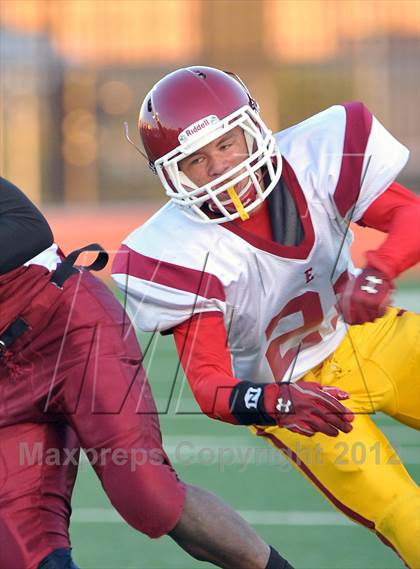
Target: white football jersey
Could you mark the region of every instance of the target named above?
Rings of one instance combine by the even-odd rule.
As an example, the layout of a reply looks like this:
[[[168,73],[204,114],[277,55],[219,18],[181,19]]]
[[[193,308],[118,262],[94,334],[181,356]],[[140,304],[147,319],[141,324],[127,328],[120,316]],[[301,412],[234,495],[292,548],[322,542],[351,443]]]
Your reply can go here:
[[[113,278],[127,296],[127,307],[136,326],[146,331],[168,331],[198,313],[218,311],[223,313],[230,346],[234,374],[239,379],[259,382],[297,380],[334,351],[347,331],[337,309],[337,293],[349,274],[355,272],[350,255],[351,233],[348,229],[349,220],[359,220],[367,208],[394,180],[408,159],[408,151],[386,131],[361,103],[352,103],[342,106],[334,106],[275,136],[284,162],[282,175],[300,214],[304,236],[298,246],[287,246],[260,238],[243,229],[240,223],[206,224],[193,219],[172,203],[168,203],[147,222],[127,237],[114,263]]]
[[[54,242],[52,245],[28,261],[24,263],[25,267],[33,264],[42,266],[46,268],[50,271],[56,270],[57,265],[61,263],[60,257],[58,253],[58,247]]]

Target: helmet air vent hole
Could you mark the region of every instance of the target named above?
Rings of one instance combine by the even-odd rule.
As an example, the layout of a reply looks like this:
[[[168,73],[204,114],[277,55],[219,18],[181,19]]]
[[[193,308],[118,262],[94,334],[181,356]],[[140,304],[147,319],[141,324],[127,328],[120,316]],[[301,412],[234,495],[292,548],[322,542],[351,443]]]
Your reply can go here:
[[[206,74],[204,72],[200,71],[195,71],[195,73],[196,73],[198,77],[205,79],[206,78]]]
[[[152,104],[151,99],[149,99],[147,105],[148,112],[152,112]]]

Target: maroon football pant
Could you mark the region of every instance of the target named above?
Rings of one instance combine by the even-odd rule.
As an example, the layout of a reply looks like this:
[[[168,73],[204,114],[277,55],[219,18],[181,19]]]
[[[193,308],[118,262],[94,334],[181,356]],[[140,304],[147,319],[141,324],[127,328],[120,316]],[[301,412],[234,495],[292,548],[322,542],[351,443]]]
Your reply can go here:
[[[69,546],[68,530],[71,495],[77,468],[75,464],[80,442],[112,503],[130,525],[151,537],[159,537],[173,529],[180,517],[185,497],[185,487],[178,479],[163,449],[158,418],[149,385],[141,365],[141,353],[134,333],[119,303],[100,281],[85,271],[70,277],[61,291],[49,282],[51,274],[42,267],[32,266],[24,270],[17,270],[13,279],[0,277],[0,308],[3,301],[8,303],[8,314],[12,313],[9,303],[15,303],[17,312],[31,326],[10,347],[0,361],[0,569],[33,569],[53,549]],[[24,299],[19,295],[22,290],[27,291]]]

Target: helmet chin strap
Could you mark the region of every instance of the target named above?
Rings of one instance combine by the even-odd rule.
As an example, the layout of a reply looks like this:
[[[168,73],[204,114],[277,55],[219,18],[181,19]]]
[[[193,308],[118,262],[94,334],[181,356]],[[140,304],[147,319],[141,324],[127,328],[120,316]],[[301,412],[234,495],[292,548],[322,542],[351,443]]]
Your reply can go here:
[[[245,207],[249,204],[247,203],[243,203],[242,199],[248,195],[250,188],[254,186],[253,181],[249,178],[247,183],[245,187],[241,189],[238,195],[235,186],[232,186],[226,190],[230,198],[225,200],[220,200],[221,205],[225,206],[233,205],[241,220],[244,221],[248,220],[251,216],[245,211]],[[258,182],[261,182],[262,178],[262,174],[258,171],[256,175]],[[213,211],[217,209],[213,204],[209,204],[209,208]],[[254,189],[254,190],[256,194],[256,190]]]
[[[238,199],[240,199],[244,196],[246,195],[252,184],[252,182],[250,178],[249,178],[247,183],[246,184],[243,188],[239,190],[239,194],[237,191],[235,186],[232,186],[226,190],[225,191],[229,193],[232,189],[234,192]],[[228,205],[230,205],[233,201],[231,196],[229,194],[229,199],[221,200],[219,200],[220,202],[223,206]]]

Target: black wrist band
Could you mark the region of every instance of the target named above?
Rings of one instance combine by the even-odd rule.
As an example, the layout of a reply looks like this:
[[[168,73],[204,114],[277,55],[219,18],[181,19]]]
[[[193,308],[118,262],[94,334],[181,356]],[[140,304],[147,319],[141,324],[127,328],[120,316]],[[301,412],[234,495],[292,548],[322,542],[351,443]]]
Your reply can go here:
[[[249,425],[253,424],[266,425],[275,425],[276,423],[270,416],[265,413],[263,392],[265,384],[259,384],[246,381],[241,381],[234,387],[230,396],[230,410],[233,417],[242,425]]]

